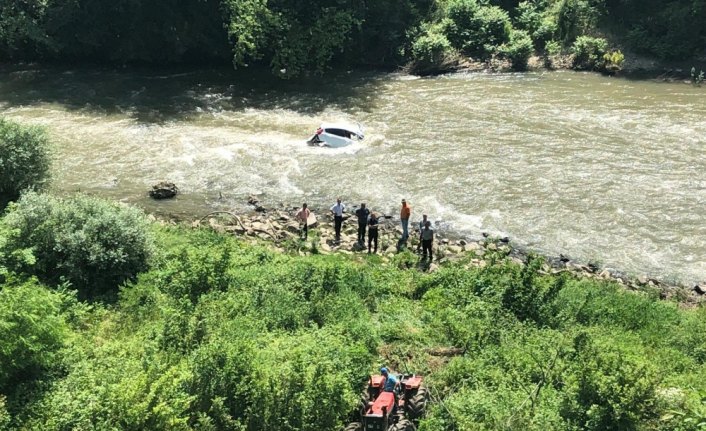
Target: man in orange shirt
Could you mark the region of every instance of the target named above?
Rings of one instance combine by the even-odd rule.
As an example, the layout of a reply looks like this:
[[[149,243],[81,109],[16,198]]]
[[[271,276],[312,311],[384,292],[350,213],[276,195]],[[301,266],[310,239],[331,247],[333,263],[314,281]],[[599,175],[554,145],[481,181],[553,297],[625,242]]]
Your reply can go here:
[[[411,214],[411,207],[407,203],[405,199],[402,199],[402,206],[400,214],[400,217],[403,231],[402,238],[405,242],[408,238],[408,227],[409,221]]]

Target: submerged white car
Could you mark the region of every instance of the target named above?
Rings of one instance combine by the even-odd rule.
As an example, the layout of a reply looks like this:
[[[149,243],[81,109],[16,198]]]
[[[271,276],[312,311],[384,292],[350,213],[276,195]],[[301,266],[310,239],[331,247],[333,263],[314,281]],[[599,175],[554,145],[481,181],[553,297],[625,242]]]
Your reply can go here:
[[[323,146],[336,148],[350,145],[357,141],[363,140],[364,136],[363,128],[359,124],[337,123],[323,123],[317,130],[315,134],[306,142],[310,145]]]

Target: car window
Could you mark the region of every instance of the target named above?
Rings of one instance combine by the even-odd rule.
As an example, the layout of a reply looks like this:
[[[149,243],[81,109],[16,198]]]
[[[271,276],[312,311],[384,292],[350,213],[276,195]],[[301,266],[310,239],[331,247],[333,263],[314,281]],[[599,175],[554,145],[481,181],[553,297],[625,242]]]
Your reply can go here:
[[[347,138],[351,138],[351,132],[343,129],[332,128],[328,128],[327,130],[326,128],[326,134],[327,133],[338,136]]]

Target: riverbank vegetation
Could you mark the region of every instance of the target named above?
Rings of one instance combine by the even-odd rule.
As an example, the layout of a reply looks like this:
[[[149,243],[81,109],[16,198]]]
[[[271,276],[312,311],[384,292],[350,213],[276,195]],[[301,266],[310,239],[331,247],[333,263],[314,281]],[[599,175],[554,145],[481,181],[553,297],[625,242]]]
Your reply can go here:
[[[0,429],[191,430],[339,430],[349,420],[368,375],[384,364],[397,371],[424,373],[433,399],[419,430],[699,430],[704,420],[703,402],[706,389],[706,310],[660,300],[660,292],[648,288],[629,292],[617,283],[543,272],[541,257],[529,256],[524,264],[507,259],[501,250],[483,255],[483,265],[469,265],[472,255],[428,273],[418,270],[410,253],[402,253],[386,264],[378,257],[277,252],[265,243],[248,243],[215,231],[148,223],[131,209],[80,197],[60,199],[31,193],[10,206],[0,222]],[[114,226],[92,229],[73,222],[59,223],[52,212],[91,224],[90,218],[115,221]],[[131,240],[153,245],[148,255]],[[30,236],[23,227],[35,223]],[[110,260],[101,258],[112,249]]]
[[[149,222],[139,210],[81,195],[60,198],[34,191],[46,181],[46,175],[28,180],[24,192],[4,209],[0,222],[0,430],[339,430],[351,419],[368,376],[384,364],[399,372],[423,373],[432,397],[425,417],[418,423],[418,430],[630,430],[697,431],[706,419],[706,310],[698,304],[662,300],[660,290],[645,283],[628,290],[618,282],[547,270],[540,256],[510,257],[504,247],[487,247],[481,255],[472,251],[454,261],[437,261],[433,268],[417,264],[418,257],[406,251],[389,258],[363,255],[325,254],[305,244],[278,251],[268,242],[247,241],[208,229]],[[23,148],[48,144],[42,130],[4,122],[3,145],[18,135]],[[2,166],[1,179],[15,174]]]
[[[113,64],[220,63],[231,61],[237,68],[259,63],[269,66],[275,75],[288,78],[307,72],[320,72],[334,65],[388,67],[407,65],[415,72],[429,73],[447,70],[470,58],[476,61],[508,60],[515,69],[524,69],[531,54],[536,53],[549,59],[558,53],[586,55],[596,60],[574,62],[576,68],[614,71],[619,65],[603,57],[621,48],[662,60],[688,60],[702,55],[706,40],[706,2],[702,0],[623,0],[400,0],[381,2],[302,1],[212,0],[185,3],[172,0],[150,1],[128,1],[80,0],[69,2],[30,0],[3,2],[0,6],[0,57],[6,60],[96,62]]]

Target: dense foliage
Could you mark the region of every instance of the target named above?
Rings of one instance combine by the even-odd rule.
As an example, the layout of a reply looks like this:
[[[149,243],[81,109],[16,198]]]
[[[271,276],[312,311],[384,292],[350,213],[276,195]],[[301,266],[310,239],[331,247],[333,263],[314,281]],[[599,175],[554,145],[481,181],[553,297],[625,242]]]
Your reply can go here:
[[[71,0],[1,0],[0,5],[0,59],[107,62],[115,64],[136,63],[232,62],[237,67],[264,63],[278,76],[289,77],[310,71],[319,72],[333,65],[358,65],[393,66],[419,61],[422,70],[428,70],[429,59],[448,65],[446,41],[458,52],[483,60],[508,53],[514,66],[524,67],[528,38],[514,30],[525,31],[537,52],[542,53],[548,43],[556,42],[568,49],[579,36],[599,37],[605,33],[643,53],[664,59],[686,59],[702,54],[706,42],[706,0],[475,0],[309,1],[279,0],[205,0],[186,2],[174,0]]]
[[[0,210],[10,201],[17,199],[22,191],[28,189],[40,189],[48,182],[51,159],[48,139],[44,130],[37,126],[25,126],[6,119],[0,118]]]
[[[686,310],[660,299],[657,291],[628,292],[616,283],[547,274],[541,258],[532,257],[523,266],[506,260],[502,250],[486,255],[484,267],[449,264],[430,274],[415,269],[413,256],[404,252],[385,265],[375,256],[286,255],[208,231],[153,226],[158,245],[152,267],[121,288],[118,302],[108,306],[95,302],[89,305],[5,270],[0,289],[0,419],[11,429],[280,430],[339,430],[348,421],[367,376],[383,363],[399,371],[414,371],[425,375],[433,398],[428,415],[420,422],[420,430],[697,430],[694,420],[703,417],[702,395],[706,389],[706,309]],[[433,352],[453,345],[463,353],[450,357],[434,356]]]
[[[15,271],[29,273],[52,285],[68,282],[85,297],[106,294],[116,290],[121,283],[134,277],[146,268],[151,246],[145,216],[134,208],[121,206],[88,196],[79,196],[64,199],[32,192],[23,195],[20,200],[9,208],[8,213],[0,223],[5,234],[0,243],[0,263]]]

